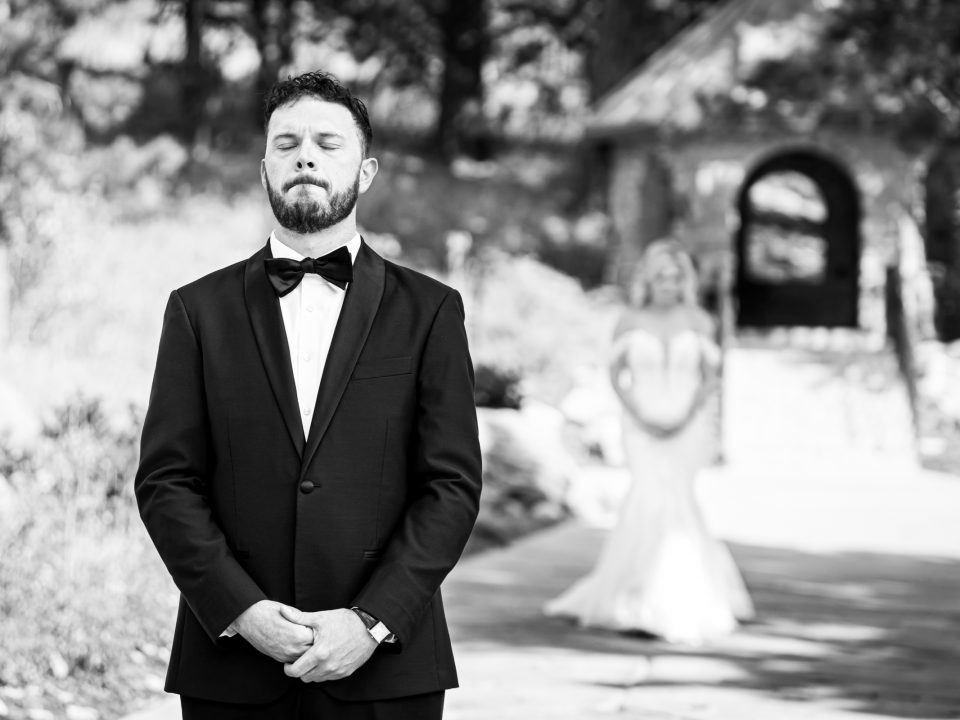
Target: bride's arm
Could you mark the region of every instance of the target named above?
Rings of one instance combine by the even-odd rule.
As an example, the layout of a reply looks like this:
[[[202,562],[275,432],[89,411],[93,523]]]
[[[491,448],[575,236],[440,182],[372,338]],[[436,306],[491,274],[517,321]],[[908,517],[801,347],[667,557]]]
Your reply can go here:
[[[633,377],[627,357],[628,349],[626,343],[615,341],[609,371],[610,380],[616,394],[621,403],[637,424],[647,433],[659,437],[663,437],[670,434],[671,430],[648,420],[642,415],[634,402],[631,392],[633,385]]]
[[[721,383],[720,374],[721,350],[713,340],[713,321],[704,313],[702,327],[698,328],[700,349],[700,381],[689,408],[682,421],[676,429],[678,430],[690,422],[700,411],[711,397],[720,390]]]
[[[660,428],[660,437],[668,437],[681,431],[693,420],[704,407],[713,394],[720,390],[720,380],[719,369],[721,357],[720,349],[713,340],[714,325],[711,317],[704,311],[696,320],[696,325],[692,329],[698,333],[698,339],[700,360],[699,365],[700,375],[697,387],[694,392],[687,410],[676,423]]]

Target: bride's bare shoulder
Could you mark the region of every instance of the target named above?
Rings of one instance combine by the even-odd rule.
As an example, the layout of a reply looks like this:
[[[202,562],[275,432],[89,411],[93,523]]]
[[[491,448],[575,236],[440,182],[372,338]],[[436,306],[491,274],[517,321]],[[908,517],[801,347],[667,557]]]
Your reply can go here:
[[[698,306],[691,306],[688,311],[687,316],[687,322],[689,327],[697,332],[710,338],[713,338],[716,332],[716,323],[713,317],[704,309]]]

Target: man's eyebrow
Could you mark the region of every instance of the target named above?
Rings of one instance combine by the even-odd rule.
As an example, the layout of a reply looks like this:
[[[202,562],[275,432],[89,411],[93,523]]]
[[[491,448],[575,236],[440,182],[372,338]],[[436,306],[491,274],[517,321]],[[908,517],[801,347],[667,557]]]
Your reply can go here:
[[[312,134],[315,139],[343,139],[344,135],[335,131],[319,131]],[[283,130],[274,135],[273,140],[275,142],[279,140],[294,139],[299,139],[300,134],[292,130]]]
[[[322,131],[314,133],[314,138],[333,139],[341,139],[344,137],[341,133],[334,131]]]

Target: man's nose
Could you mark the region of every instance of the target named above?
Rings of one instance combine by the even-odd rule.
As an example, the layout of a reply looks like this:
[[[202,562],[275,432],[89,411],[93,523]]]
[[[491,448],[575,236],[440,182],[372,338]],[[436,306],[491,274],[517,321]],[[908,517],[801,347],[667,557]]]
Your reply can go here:
[[[297,169],[301,171],[310,170],[315,170],[317,167],[313,144],[308,140],[301,144],[296,163]]]

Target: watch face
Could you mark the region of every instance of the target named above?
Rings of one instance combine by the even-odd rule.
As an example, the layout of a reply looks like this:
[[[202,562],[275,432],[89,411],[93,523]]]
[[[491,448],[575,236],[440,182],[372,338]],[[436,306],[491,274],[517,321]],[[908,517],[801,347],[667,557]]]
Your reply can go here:
[[[376,641],[377,643],[381,643],[390,633],[386,627],[382,622],[378,622],[374,627],[370,629],[370,633]]]

